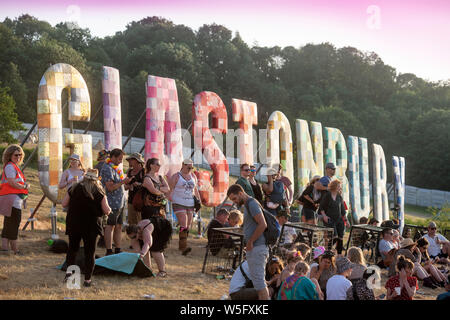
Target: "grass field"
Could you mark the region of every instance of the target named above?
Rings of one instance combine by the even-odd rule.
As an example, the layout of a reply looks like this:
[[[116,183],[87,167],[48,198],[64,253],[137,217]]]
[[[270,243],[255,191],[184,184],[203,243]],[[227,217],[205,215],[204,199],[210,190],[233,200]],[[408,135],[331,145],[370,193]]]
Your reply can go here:
[[[144,294],[154,294],[156,300],[182,300],[186,299],[199,300],[216,300],[228,293],[229,280],[219,280],[213,275],[201,273],[207,239],[202,238],[189,240],[190,245],[193,249],[191,254],[185,257],[177,251],[178,235],[175,234],[166,252],[168,278],[141,278],[117,275],[113,276],[102,275],[94,276],[95,287],[78,290],[69,290],[61,283],[65,273],[55,268],[65,260],[65,255],[51,253],[48,249],[47,241],[51,235],[51,227],[49,215],[51,206],[51,202],[46,198],[38,214],[34,232],[29,228],[25,231],[21,231],[19,237],[19,246],[25,256],[11,256],[0,255],[0,298],[5,300],[12,299],[108,299],[130,300],[144,299]],[[42,192],[39,186],[37,170],[27,169],[25,174],[32,187],[28,203],[28,208],[34,208],[42,196]],[[444,292],[443,289],[432,290],[421,287],[415,299],[434,300],[437,294]],[[64,233],[65,227],[63,223],[58,223],[58,233],[61,239],[68,240]],[[414,214],[422,220],[425,213],[415,208]],[[24,209],[21,229],[30,213]],[[381,287],[387,281],[386,271],[382,271]],[[122,248],[128,248],[129,242],[123,233],[123,240]],[[102,257],[105,252],[105,248],[98,248],[96,253]],[[65,216],[59,205],[57,209],[59,218]],[[209,217],[211,210],[204,210],[202,216]],[[377,288],[374,292],[378,295],[386,291]],[[0,215],[0,226],[3,226],[3,217]]]

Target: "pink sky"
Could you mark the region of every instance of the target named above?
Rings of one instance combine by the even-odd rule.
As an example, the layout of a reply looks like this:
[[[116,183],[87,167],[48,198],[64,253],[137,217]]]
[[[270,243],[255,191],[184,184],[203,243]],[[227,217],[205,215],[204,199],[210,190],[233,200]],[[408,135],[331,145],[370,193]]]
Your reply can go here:
[[[383,61],[403,73],[411,72],[419,76],[433,81],[450,79],[450,1],[442,0],[409,0],[405,1],[385,0],[348,0],[336,1],[314,0],[305,1],[281,0],[276,1],[258,0],[198,0],[194,1],[170,0],[137,0],[79,1],[75,0],[11,1],[0,0],[0,22],[6,17],[14,18],[23,13],[28,13],[53,25],[61,21],[76,20],[82,28],[88,27],[93,35],[102,37],[123,30],[128,22],[148,16],[162,16],[178,24],[184,24],[196,31],[202,24],[219,23],[234,31],[238,31],[243,39],[250,45],[257,43],[263,46],[292,46],[297,47],[310,43],[330,42],[338,47],[353,46],[363,51],[373,51],[380,55]],[[366,10],[373,5],[380,13],[379,28],[373,28],[378,25],[367,21],[373,21],[374,13]]]

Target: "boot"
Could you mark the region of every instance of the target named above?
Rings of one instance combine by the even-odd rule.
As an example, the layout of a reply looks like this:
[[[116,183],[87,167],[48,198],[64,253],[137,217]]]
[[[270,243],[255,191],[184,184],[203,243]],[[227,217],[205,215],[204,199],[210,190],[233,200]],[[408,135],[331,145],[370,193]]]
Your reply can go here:
[[[185,255],[191,251],[191,248],[187,246],[188,230],[184,229],[183,230],[179,232],[179,249],[182,253],[182,255]]]
[[[433,282],[431,278],[431,276],[423,279],[423,284],[424,286],[432,289],[436,289],[437,287]]]

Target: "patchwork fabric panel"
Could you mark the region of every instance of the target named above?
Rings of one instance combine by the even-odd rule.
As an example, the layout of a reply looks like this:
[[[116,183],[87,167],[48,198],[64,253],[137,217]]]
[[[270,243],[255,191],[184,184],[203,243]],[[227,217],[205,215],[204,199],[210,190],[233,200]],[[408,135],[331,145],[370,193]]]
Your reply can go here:
[[[350,205],[354,221],[358,221],[362,217],[368,217],[370,212],[370,194],[369,177],[368,154],[368,146],[366,138],[360,138],[352,136],[347,137],[348,147],[348,152],[349,156],[348,171],[350,190]]]
[[[182,144],[180,114],[176,84],[174,79],[160,77],[149,75],[146,85],[147,94],[146,111],[145,159],[156,158],[160,159],[161,165],[159,173],[169,177],[180,170],[183,161]]]
[[[103,66],[102,91],[103,110],[104,122],[104,132],[105,150],[112,150],[116,148],[122,148],[122,133],[121,112],[120,89],[120,81],[119,70],[109,67]]]
[[[400,226],[399,229],[400,234],[404,233],[403,232],[404,224],[404,211],[405,189],[405,161],[404,157],[393,156],[392,158],[394,179],[394,185],[396,197],[394,198],[394,202],[398,208],[398,218]]]
[[[249,102],[244,100],[232,99],[232,114],[234,122],[239,122],[240,129],[238,133],[239,140],[238,141],[238,153],[240,164],[247,163],[251,165],[257,161],[256,156],[256,152],[254,157],[253,132],[253,125],[257,125],[258,121],[257,116],[257,104],[253,102]]]
[[[288,119],[281,111],[274,111],[270,116],[268,120],[267,127],[267,166],[271,167],[277,164],[281,164],[284,169],[283,175],[290,179],[293,183],[294,179],[293,158],[293,147],[291,127]],[[265,172],[261,173],[265,175]]]
[[[41,79],[38,90],[37,105],[38,134],[39,138],[38,149],[38,158],[40,183],[45,195],[53,202],[57,202],[58,185],[62,171],[63,148],[62,127],[62,115],[61,111],[62,107],[62,90],[68,89],[68,107],[69,113],[68,117],[69,121],[89,121],[91,109],[89,94],[85,81],[79,72],[73,66],[63,63],[59,63],[48,68]],[[92,165],[92,154],[91,156],[91,167]]]
[[[217,206],[225,199],[227,190],[229,185],[229,167],[226,158],[215,141],[211,133],[208,118],[209,114],[212,113],[212,130],[218,133],[227,134],[227,114],[225,106],[219,96],[212,92],[205,91],[196,95],[193,104],[193,132],[195,149],[199,149],[213,171],[213,184],[211,185],[209,172],[203,171],[204,172],[197,171],[196,173],[198,180],[201,199],[204,205],[210,207]]]
[[[325,127],[325,164],[330,162],[334,163],[336,167],[335,178],[339,179],[342,183],[343,198],[349,208],[349,189],[348,180],[346,176],[346,172],[348,164],[347,161],[347,149],[345,139],[340,130],[335,128],[331,128]]]
[[[316,175],[323,176],[323,146],[322,127],[320,122],[311,122],[311,136],[309,129],[308,122],[297,118],[296,123],[297,151],[298,182],[299,192],[303,192],[310,180]]]
[[[374,218],[381,221],[389,220],[389,205],[387,192],[386,185],[387,177],[385,156],[383,148],[377,144],[372,144],[372,185],[374,198],[373,203]]]

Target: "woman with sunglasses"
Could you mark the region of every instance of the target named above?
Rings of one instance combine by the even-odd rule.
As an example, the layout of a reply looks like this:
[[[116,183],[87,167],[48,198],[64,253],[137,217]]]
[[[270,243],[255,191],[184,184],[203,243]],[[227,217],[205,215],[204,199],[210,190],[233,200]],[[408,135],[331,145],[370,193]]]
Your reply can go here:
[[[147,159],[146,166],[146,174],[144,178],[143,187],[148,191],[144,199],[144,206],[142,210],[141,216],[143,220],[147,220],[152,223],[154,230],[152,234],[153,240],[150,247],[150,251],[158,266],[159,270],[158,276],[162,277],[166,276],[165,266],[164,249],[166,248],[172,233],[172,227],[170,222],[165,217],[166,194],[168,194],[170,189],[165,179],[160,175],[158,173],[161,166],[159,160],[156,158]],[[148,257],[147,263],[150,258]]]
[[[4,216],[4,222],[1,236],[2,240],[2,247],[1,252],[4,253],[9,254],[9,247],[11,248],[15,255],[21,255],[17,245],[18,231],[21,220],[21,212],[24,200],[27,198],[29,185],[26,182],[24,175],[19,167],[23,163],[24,152],[20,146],[15,144],[7,147],[3,153],[3,169],[1,177],[0,192],[0,214]]]
[[[66,193],[68,188],[74,183],[80,182],[83,178],[85,171],[81,162],[79,155],[73,153],[69,158],[69,165],[67,169],[62,173],[60,181],[58,186],[59,190],[58,196],[59,200],[63,199]]]
[[[170,188],[172,191],[171,197],[173,210],[179,223],[179,249],[183,255],[187,255],[192,249],[188,247],[187,240],[195,209],[195,203],[194,196],[200,201],[200,195],[197,186],[198,185],[196,176],[192,173],[193,169],[193,160],[187,159],[183,161],[181,170],[172,176],[169,182]]]

